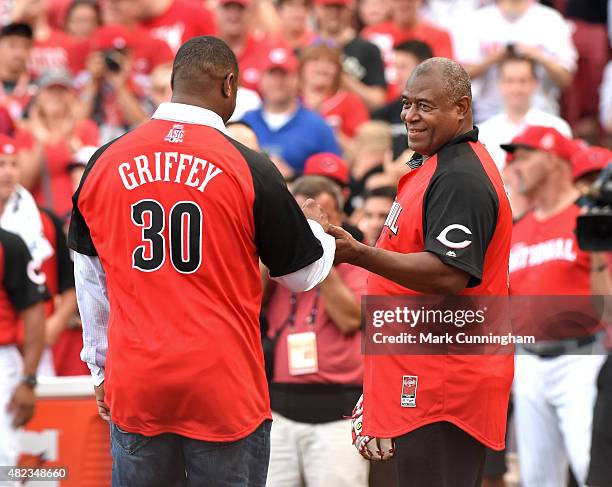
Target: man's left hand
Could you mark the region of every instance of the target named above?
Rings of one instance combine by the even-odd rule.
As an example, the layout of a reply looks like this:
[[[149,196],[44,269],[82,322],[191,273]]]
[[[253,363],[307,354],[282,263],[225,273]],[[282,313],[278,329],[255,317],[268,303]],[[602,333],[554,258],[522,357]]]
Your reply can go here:
[[[17,428],[26,424],[33,417],[35,406],[35,394],[33,388],[25,384],[20,384],[16,388],[6,410],[13,414],[13,427]]]

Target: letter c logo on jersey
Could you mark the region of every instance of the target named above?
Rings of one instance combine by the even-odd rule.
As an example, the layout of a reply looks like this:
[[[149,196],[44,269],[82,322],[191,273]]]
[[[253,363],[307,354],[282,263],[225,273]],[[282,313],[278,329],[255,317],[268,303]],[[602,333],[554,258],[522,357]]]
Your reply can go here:
[[[444,245],[450,248],[455,249],[462,249],[467,247],[473,242],[470,240],[464,240],[460,242],[454,242],[449,240],[447,236],[449,232],[455,230],[459,230],[463,232],[468,235],[472,235],[470,229],[463,225],[457,224],[451,224],[442,230],[442,232],[435,238]]]

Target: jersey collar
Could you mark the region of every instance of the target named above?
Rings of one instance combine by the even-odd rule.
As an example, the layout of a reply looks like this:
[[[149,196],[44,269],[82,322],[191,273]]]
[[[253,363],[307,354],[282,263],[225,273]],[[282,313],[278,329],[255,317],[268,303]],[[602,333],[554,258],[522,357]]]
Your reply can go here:
[[[216,129],[227,135],[228,133],[221,117],[216,113],[210,110],[192,105],[170,102],[165,102],[160,105],[152,116],[153,119],[160,119],[174,122],[178,122],[202,125],[211,127]]]

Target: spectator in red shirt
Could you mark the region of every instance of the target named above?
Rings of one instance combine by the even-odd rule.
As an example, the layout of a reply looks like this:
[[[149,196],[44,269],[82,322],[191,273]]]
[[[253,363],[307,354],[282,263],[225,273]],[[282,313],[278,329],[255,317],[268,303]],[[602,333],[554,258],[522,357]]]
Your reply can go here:
[[[30,100],[34,89],[30,84],[30,77],[27,71],[27,61],[30,55],[33,41],[33,35],[31,27],[26,24],[8,24],[0,30],[0,66],[0,105],[6,108],[13,120],[19,120]]]
[[[343,69],[342,84],[344,88],[357,94],[371,110],[384,104],[386,84],[383,61],[379,49],[374,45],[358,35],[352,26],[352,12],[349,0],[316,0],[316,6],[315,10],[320,41],[342,50],[343,58]]]
[[[166,42],[174,54],[182,44],[193,37],[203,35],[216,35],[215,19],[212,13],[205,7],[203,2],[198,2],[191,0],[105,0],[111,3],[131,3],[134,7],[139,9],[141,23],[150,33],[153,38],[160,39]]]
[[[312,43],[315,39],[316,35],[309,27],[309,18],[312,11],[312,0],[278,0],[277,8],[280,24],[280,37],[293,49],[300,49],[305,47]]]
[[[74,0],[69,6],[67,10],[64,25],[65,32],[72,37],[80,41],[85,41],[89,39],[100,26],[102,22],[101,12],[98,4],[89,0]]]
[[[365,272],[352,265],[340,265],[335,267],[321,284],[310,291],[295,293],[276,285],[270,287],[267,315],[270,327],[267,335],[275,341],[274,365],[270,394],[274,423],[271,434],[271,454],[267,485],[299,485],[303,477],[308,485],[332,485],[340,487],[364,487],[368,485],[368,464],[356,455],[347,440],[350,430],[350,420],[344,419],[351,408],[351,401],[358,399],[361,390],[362,370],[359,299],[365,288]],[[323,176],[304,176],[295,182],[292,189],[298,203],[312,197],[327,213],[330,223],[340,226],[343,204],[340,187]]]
[[[34,37],[34,43],[31,53],[28,68],[33,78],[37,78],[45,71],[49,69],[62,69],[76,74],[83,69],[87,51],[86,46],[79,43],[63,32],[52,28],[49,22],[47,14],[47,0],[16,0],[13,7],[12,14],[13,21],[26,23],[32,26]]]
[[[342,68],[340,51],[321,44],[306,49],[302,52],[300,70],[301,94],[305,106],[319,113],[335,131],[337,137],[344,151],[350,150],[351,141],[357,128],[370,117],[366,106],[356,94],[345,90],[341,86]]]
[[[262,72],[262,67],[272,46],[271,40],[262,35],[256,35],[250,27],[250,20],[254,10],[251,0],[220,0],[217,10],[217,18],[219,33],[219,37],[225,41],[236,55],[239,64],[240,76],[239,82],[242,87],[257,90]]]
[[[434,56],[441,57],[453,58],[453,50],[451,38],[448,32],[432,25],[421,19],[419,12],[423,0],[390,0],[392,20],[368,27],[363,30],[363,36],[378,46],[383,53],[386,69],[386,77],[389,84],[388,98],[399,96],[399,90],[403,88],[397,85],[397,76],[393,66],[394,52],[393,47],[397,44],[410,40],[419,40],[428,44],[432,49]]]
[[[31,107],[30,117],[18,131],[16,135],[17,142],[23,148],[20,155],[22,184],[32,192],[38,204],[51,209],[62,218],[68,215],[72,206],[71,202],[72,188],[68,165],[73,159],[73,155],[82,145],[98,145],[98,129],[92,120],[78,120],[75,109],[76,97],[70,83],[71,79],[66,72],[50,72],[44,74],[40,81],[40,90]]]
[[[81,118],[92,118],[101,128],[101,143],[105,143],[121,135],[131,128],[145,121],[147,116],[142,106],[145,96],[135,79],[133,67],[134,63],[133,47],[134,43],[134,37],[127,27],[116,25],[106,25],[98,30],[92,42],[93,49],[88,58],[85,84],[80,94],[82,102]]]

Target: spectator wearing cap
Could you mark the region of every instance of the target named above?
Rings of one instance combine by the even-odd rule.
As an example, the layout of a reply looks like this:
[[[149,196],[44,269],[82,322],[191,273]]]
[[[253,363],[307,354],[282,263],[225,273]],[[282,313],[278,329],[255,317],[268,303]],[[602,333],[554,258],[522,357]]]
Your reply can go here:
[[[319,41],[342,50],[343,58],[343,71],[341,79],[341,84],[344,89],[357,94],[370,110],[381,106],[385,100],[386,84],[383,61],[380,52],[376,46],[359,35],[352,26],[352,12],[349,0],[315,0],[315,11],[318,28]]]
[[[307,47],[301,52],[300,61],[300,75],[301,97],[305,106],[319,113],[334,130],[338,141],[345,152],[350,150],[352,140],[358,127],[370,117],[366,106],[356,94],[345,90],[341,86],[342,73],[341,52],[337,49],[331,48],[324,44]]]
[[[534,97],[539,85],[536,65],[534,61],[527,57],[515,55],[508,55],[499,62],[499,71],[498,88],[503,101],[503,110],[480,125],[479,139],[486,147],[501,172],[505,164],[506,154],[501,148],[500,144],[506,143],[523,131],[528,126],[532,125],[552,127],[566,137],[572,137],[572,132],[568,123],[560,117],[537,108],[533,105]]]
[[[404,87],[413,71],[417,65],[434,55],[429,45],[419,40],[411,40],[400,43],[394,47],[393,63],[399,86]],[[398,159],[408,148],[408,140],[406,132],[406,127],[401,117],[403,105],[402,99],[399,95],[398,97],[372,113],[372,119],[385,121],[390,124],[393,136],[393,157]]]
[[[577,203],[580,194],[572,182],[571,160],[576,151],[576,143],[566,138],[553,128],[536,126],[528,128],[503,147],[512,157],[509,165],[516,171],[519,191],[532,202],[532,209],[516,222],[513,229],[509,263],[509,288],[512,295],[521,297],[520,303],[532,303],[531,311],[542,305],[542,301],[532,301],[534,296],[546,295],[559,297],[555,304],[559,314],[539,315],[531,312],[524,318],[539,339],[534,345],[524,345],[515,358],[514,411],[522,486],[526,487],[546,485],[560,486],[567,484],[568,462],[579,485],[585,485],[589,463],[590,436],[593,420],[597,376],[604,360],[597,337],[598,320],[588,316],[593,312],[589,299],[584,309],[569,309],[564,307],[564,296],[592,296],[594,275],[606,269],[594,267],[589,253],[579,248],[575,235],[576,220],[582,210]],[[524,325],[519,321],[513,320],[514,327]]]
[[[98,3],[88,0],[74,0],[69,5],[66,11],[64,22],[64,32],[74,39],[81,42],[85,42],[93,36],[95,32],[102,24],[102,18],[100,8]]]
[[[15,0],[12,11],[12,21],[26,23],[32,27],[34,43],[30,55],[28,70],[34,79],[39,78],[46,70],[65,70],[75,75],[84,68],[87,51],[86,45],[78,42],[62,31],[51,27],[47,13],[48,7],[47,0]]]
[[[139,88],[133,76],[133,56],[134,37],[128,28],[119,24],[107,24],[98,29],[92,41],[92,50],[88,57],[86,79],[80,92],[81,106],[80,117],[93,119],[100,127],[101,135],[99,141],[103,144],[115,138],[148,119],[147,115],[143,107],[145,95]]]
[[[538,175],[530,173],[524,169],[527,165],[521,165],[509,164],[514,160],[516,150],[521,149],[520,156],[527,156],[532,152],[541,155],[546,155],[550,158],[555,157],[569,162],[579,149],[578,144],[567,138],[554,128],[541,126],[528,126],[508,144],[502,144],[501,148],[508,153],[506,166],[503,172],[503,176],[512,208],[514,220],[517,220],[530,210],[533,204],[529,192],[529,180]]]
[[[367,191],[363,196],[363,204],[360,210],[360,216],[357,227],[363,232],[365,239],[365,243],[371,246],[375,246],[384,226],[385,222],[396,196],[396,189],[389,186],[382,186]]]
[[[365,28],[362,32],[363,36],[378,46],[382,53],[386,69],[385,73],[387,82],[389,86],[386,99],[391,100],[398,96],[403,87],[399,86],[396,72],[393,65],[394,55],[393,47],[405,41],[412,40],[419,40],[428,44],[432,49],[435,56],[453,58],[453,47],[450,35],[447,31],[433,25],[422,19],[419,10],[424,0],[390,0],[391,12],[391,20]]]
[[[30,77],[27,71],[27,64],[33,44],[33,35],[32,28],[26,24],[14,24],[6,25],[0,29],[0,73],[0,105],[6,108],[13,120],[17,121],[21,119],[24,111],[28,104],[35,89],[30,82]]]
[[[342,192],[342,197],[345,204],[350,194],[349,181],[350,183],[350,170],[347,162],[338,155],[331,153],[320,153],[309,157],[306,161],[303,173],[305,176],[310,175],[324,176],[332,181],[339,186]],[[348,221],[343,213],[342,218],[342,227],[352,235],[356,240],[360,242],[364,240],[364,236],[361,230]]]
[[[273,46],[271,39],[263,34],[253,32],[251,20],[255,12],[256,7],[251,0],[220,0],[216,10],[219,37],[225,41],[236,55],[239,65],[239,80],[240,86],[253,90],[257,90],[261,75],[263,64],[265,64],[268,53]],[[288,48],[288,45],[280,44]]]
[[[582,149],[576,152],[571,160],[572,168],[572,177],[576,186],[582,195],[586,195],[602,170],[612,162],[612,151],[604,147],[593,146]]]
[[[283,48],[275,48],[269,52],[259,86],[263,101],[262,108],[247,113],[242,119],[254,129],[261,146],[270,156],[284,176],[288,178],[302,173],[305,161],[311,155],[321,152],[330,152],[340,155],[340,149],[332,130],[321,116],[303,106],[298,100],[298,61],[290,50]]]
[[[474,82],[476,123],[481,123],[503,110],[503,105],[497,82],[498,78],[499,62],[510,53],[528,57],[536,63],[536,72],[539,83],[532,102],[535,107],[555,115],[559,115],[559,97],[562,89],[570,85],[576,68],[577,54],[571,38],[571,29],[559,12],[534,0],[497,0],[496,3],[479,9],[462,22],[456,36],[458,60],[464,65]],[[545,25],[545,36],[542,29]]]
[[[73,190],[67,166],[73,161],[74,154],[82,145],[98,145],[99,132],[95,123],[88,119],[79,119],[76,112],[77,99],[71,84],[71,77],[66,71],[48,71],[39,80],[39,92],[32,103],[29,119],[17,130],[16,139],[22,149],[20,157],[22,184],[32,192],[38,204],[52,210],[63,219],[69,215],[72,207],[71,198]]]
[[[292,293],[285,288],[270,283],[266,311],[269,324],[268,337],[275,343],[273,371],[270,387],[270,398],[274,422],[271,434],[271,452],[267,486],[296,486],[304,484],[311,486],[364,487],[368,485],[368,462],[354,454],[347,439],[350,434],[350,420],[344,419],[351,412],[351,401],[359,398],[363,374],[360,333],[360,307],[359,300],[365,289],[365,272],[351,265],[341,264],[332,269],[328,277],[314,289],[300,293]],[[299,204],[312,197],[325,210],[331,224],[340,225],[343,204],[340,188],[329,179],[318,176],[303,176],[294,183],[292,190]],[[309,363],[299,360],[299,349],[305,350],[305,357],[316,357]]]

